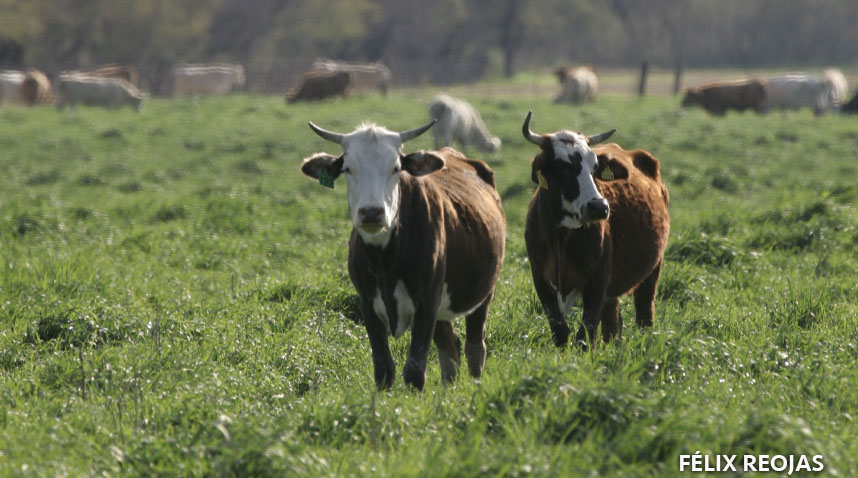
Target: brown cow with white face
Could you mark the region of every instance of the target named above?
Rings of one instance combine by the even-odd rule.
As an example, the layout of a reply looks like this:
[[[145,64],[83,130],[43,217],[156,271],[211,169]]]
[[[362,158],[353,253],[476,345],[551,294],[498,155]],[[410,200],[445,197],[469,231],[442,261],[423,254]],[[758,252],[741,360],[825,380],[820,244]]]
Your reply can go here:
[[[644,150],[627,151],[612,143],[590,149],[595,144],[606,140],[615,131],[589,136],[565,130],[543,135],[533,133],[529,126],[531,116],[529,112],[522,128],[525,138],[540,147],[540,152],[532,161],[532,179],[538,186],[530,204],[526,221],[525,237],[535,288],[546,314],[557,346],[565,347],[570,332],[565,316],[571,305],[581,299],[583,307],[582,325],[577,332],[576,341],[585,348],[594,342],[597,327],[601,321],[603,338],[606,342],[621,334],[622,322],[619,312],[619,297],[633,292],[638,326],[652,326],[655,293],[669,231],[668,192],[660,177],[658,160]]]
[[[486,357],[485,322],[504,254],[505,219],[491,169],[484,162],[468,159],[452,148],[403,155],[401,149],[402,143],[428,130],[434,121],[423,127],[400,134],[375,125],[363,125],[350,134],[334,133],[309,124],[318,135],[343,147],[340,157],[320,152],[304,160],[302,173],[330,187],[340,175],[345,176],[353,228],[349,245],[348,269],[351,280],[360,295],[362,315],[371,344],[376,385],[380,390],[391,387],[395,374],[395,366],[389,349],[388,336],[400,337],[408,328],[412,330],[410,346],[403,373],[405,383],[423,390],[430,343],[434,340],[438,351],[442,379],[446,384],[456,378],[460,361],[460,342],[453,328],[452,318],[466,315],[466,338],[465,351],[470,374],[479,378]]]

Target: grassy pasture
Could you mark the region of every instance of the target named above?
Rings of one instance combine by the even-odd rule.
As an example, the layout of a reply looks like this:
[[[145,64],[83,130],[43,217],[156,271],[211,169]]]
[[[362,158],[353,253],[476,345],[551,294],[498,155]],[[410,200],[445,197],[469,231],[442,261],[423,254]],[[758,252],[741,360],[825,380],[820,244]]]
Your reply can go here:
[[[858,118],[795,112],[762,116],[747,112],[714,119],[699,110],[679,110],[677,98],[606,95],[580,108],[552,104],[549,96],[471,97],[503,144],[501,154],[484,156],[494,169],[508,219],[507,255],[488,322],[488,357],[482,382],[476,385],[464,374],[454,386],[443,389],[433,351],[424,394],[408,391],[399,377],[390,393],[375,393],[368,341],[357,319],[357,298],[345,271],[349,225],[344,183],[331,192],[299,175],[300,159],[318,150],[339,151],[306,128],[307,119],[329,129],[348,131],[366,118],[395,129],[413,128],[427,120],[426,105],[434,90],[411,90],[318,104],[285,105],[281,98],[252,96],[148,101],[143,112],[0,108],[0,476],[679,476],[679,454],[824,454],[824,476],[855,476],[858,471],[858,289],[854,286],[858,259]],[[531,192],[529,162],[535,148],[521,138],[520,125],[528,109],[534,110],[533,129],[544,132],[567,128],[593,133],[617,127],[613,140],[628,148],[646,148],[659,158],[671,196],[672,231],[656,305],[656,327],[643,333],[634,326],[631,300],[623,300],[624,340],[589,353],[556,351],[532,285],[523,242],[523,220]],[[409,339],[391,343],[400,369]],[[406,145],[409,150],[431,147],[430,133]]]

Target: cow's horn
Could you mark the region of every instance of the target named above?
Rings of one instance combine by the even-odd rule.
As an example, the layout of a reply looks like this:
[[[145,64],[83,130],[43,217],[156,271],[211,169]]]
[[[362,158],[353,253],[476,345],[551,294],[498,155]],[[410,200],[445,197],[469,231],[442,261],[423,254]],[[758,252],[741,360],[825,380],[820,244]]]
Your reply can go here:
[[[615,128],[611,129],[611,130],[604,132],[600,134],[594,135],[588,137],[588,144],[597,144],[602,142],[608,139],[616,130]]]
[[[402,143],[406,142],[419,136],[425,132],[433,126],[437,121],[437,119],[433,119],[429,123],[425,125],[418,128],[398,133],[400,137]]]
[[[543,138],[541,135],[537,134],[530,130],[529,124],[532,116],[532,111],[529,111],[522,127],[522,132],[524,136],[528,141],[541,147],[543,146]]]
[[[339,144],[341,144],[344,136],[343,134],[328,131],[317,126],[313,122],[308,122],[311,129],[317,134],[321,137],[329,141]]]

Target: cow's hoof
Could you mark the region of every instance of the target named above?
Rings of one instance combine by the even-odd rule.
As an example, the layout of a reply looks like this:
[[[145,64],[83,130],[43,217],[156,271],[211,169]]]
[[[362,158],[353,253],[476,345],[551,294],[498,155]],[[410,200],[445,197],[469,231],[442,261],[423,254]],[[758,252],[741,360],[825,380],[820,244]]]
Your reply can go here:
[[[424,387],[425,381],[425,372],[421,371],[413,370],[405,370],[403,373],[403,377],[404,381],[408,386],[413,388],[422,393]]]

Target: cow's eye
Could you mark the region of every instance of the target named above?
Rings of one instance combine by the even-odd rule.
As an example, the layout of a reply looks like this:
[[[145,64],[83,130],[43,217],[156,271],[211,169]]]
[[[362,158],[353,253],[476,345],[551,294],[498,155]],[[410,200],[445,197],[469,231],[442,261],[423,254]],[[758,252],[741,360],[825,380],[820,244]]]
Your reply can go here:
[[[343,167],[342,172],[345,174],[349,174],[349,175],[353,174],[353,170],[349,167]]]
[[[572,161],[580,161],[582,160],[582,156],[580,152],[578,151],[574,151],[574,152],[568,155],[569,160]]]
[[[401,167],[400,166],[396,166],[392,169],[391,174],[397,174],[401,171]]]

